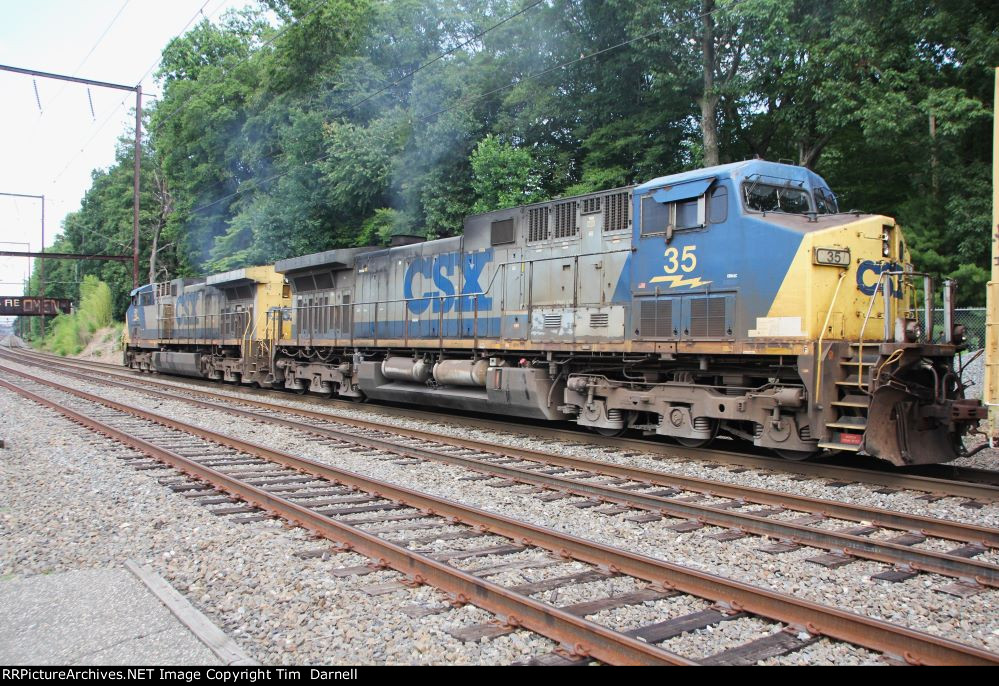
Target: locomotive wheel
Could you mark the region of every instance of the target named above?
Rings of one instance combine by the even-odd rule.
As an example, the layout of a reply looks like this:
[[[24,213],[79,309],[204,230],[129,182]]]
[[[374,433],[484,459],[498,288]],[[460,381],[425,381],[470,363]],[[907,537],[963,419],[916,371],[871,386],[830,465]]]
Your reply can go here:
[[[600,427],[589,426],[588,429],[601,436],[608,437],[618,437],[622,436],[627,432],[628,428],[627,425],[619,429]]]
[[[806,461],[820,454],[821,451],[802,451],[782,449],[774,449],[774,452],[780,457],[789,461]]]
[[[700,448],[709,445],[714,439],[713,435],[711,438],[702,439],[683,437],[673,437],[680,445],[690,448]]]
[[[673,438],[681,445],[690,448],[701,448],[707,446],[716,438],[718,433],[719,423],[717,420],[711,420],[711,436],[707,438],[694,438],[674,436]]]

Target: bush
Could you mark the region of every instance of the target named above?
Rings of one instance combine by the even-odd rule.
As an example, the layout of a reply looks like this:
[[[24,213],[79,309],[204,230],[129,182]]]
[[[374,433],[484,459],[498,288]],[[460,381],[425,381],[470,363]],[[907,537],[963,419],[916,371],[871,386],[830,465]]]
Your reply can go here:
[[[92,275],[86,275],[80,287],[80,306],[71,314],[60,314],[52,321],[50,333],[46,337],[43,348],[63,356],[76,354],[80,352],[98,330],[112,324],[112,296],[109,286]]]

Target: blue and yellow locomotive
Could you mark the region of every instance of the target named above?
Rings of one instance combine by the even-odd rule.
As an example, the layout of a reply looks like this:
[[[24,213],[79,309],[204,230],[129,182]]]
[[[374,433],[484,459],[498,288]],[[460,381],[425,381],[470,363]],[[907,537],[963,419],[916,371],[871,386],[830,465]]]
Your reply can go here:
[[[820,177],[805,168],[755,160],[659,178],[640,185],[490,212],[466,218],[463,235],[431,241],[398,236],[393,247],[344,249],[282,260],[240,284],[267,292],[254,306],[254,323],[235,339],[210,326],[184,339],[175,290],[204,289],[205,322],[223,324],[235,274],[213,276],[196,284],[147,285],[133,294],[128,365],[358,399],[369,398],[571,422],[609,434],[635,429],[698,447],[724,432],[796,460],[826,451],[860,451],[901,465],[948,461],[962,453],[961,438],[983,415],[979,402],[965,400],[953,363],[961,338],[946,316],[943,341],[927,341],[924,332],[932,331],[932,281],[912,269],[900,229],[890,217],[840,212],[834,195]],[[924,291],[923,317],[914,310],[916,289]],[[168,337],[162,326],[174,317]]]

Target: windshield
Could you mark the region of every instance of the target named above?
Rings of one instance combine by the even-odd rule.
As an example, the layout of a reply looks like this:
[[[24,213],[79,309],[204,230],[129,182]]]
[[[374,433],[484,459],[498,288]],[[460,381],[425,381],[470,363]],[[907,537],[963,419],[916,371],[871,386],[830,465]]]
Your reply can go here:
[[[827,188],[819,188],[814,191],[814,198],[818,214],[834,214],[838,213],[838,203],[833,193]]]
[[[799,214],[807,213],[812,211],[808,192],[797,188],[747,181],[743,186],[746,204],[749,209],[765,212],[779,212]]]

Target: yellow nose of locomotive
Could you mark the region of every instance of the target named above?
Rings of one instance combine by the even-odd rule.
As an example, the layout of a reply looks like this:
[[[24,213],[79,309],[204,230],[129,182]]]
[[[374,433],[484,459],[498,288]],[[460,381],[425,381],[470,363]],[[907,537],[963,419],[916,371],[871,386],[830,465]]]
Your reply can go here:
[[[769,317],[801,317],[802,334],[813,340],[884,341],[886,329],[894,330],[894,319],[908,310],[909,301],[897,272],[907,271],[909,257],[899,228],[891,218],[878,215],[831,215],[811,219],[795,217],[796,228],[806,232],[769,313]],[[887,314],[883,294],[886,283],[889,293]]]

